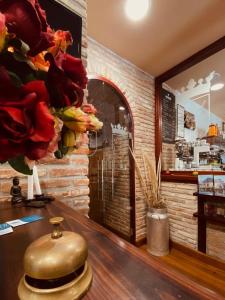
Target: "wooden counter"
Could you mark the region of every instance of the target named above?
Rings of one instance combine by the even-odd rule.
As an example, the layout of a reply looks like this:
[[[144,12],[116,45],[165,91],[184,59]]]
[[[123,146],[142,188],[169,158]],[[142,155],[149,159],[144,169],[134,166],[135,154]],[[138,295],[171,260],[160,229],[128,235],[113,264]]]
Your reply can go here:
[[[80,215],[70,208],[60,202],[56,201],[43,209],[21,208],[17,208],[6,205],[0,205],[0,220],[2,222],[34,214],[38,214],[46,217],[42,220],[15,228],[13,233],[4,236],[0,236],[0,264],[1,268],[0,281],[0,300],[17,300],[17,285],[23,273],[23,257],[26,247],[34,240],[43,235],[51,232],[52,228],[48,222],[48,218],[54,216],[63,216],[65,220],[63,224],[63,230],[75,231],[83,235],[88,242],[89,248],[89,260],[92,266],[94,277],[92,286],[89,292],[84,298],[86,300],[149,300],[172,300],[179,299],[192,300],[199,299],[218,300],[223,298],[215,293],[193,282],[186,277],[175,272],[153,258],[143,251],[135,247],[88,219]]]
[[[187,183],[198,184],[198,175],[209,175],[207,174],[216,175],[225,175],[225,171],[218,171],[214,170],[209,171],[199,170],[197,171],[162,171],[161,177],[162,181],[173,182],[183,183]],[[193,175],[193,172],[197,172],[197,174]]]

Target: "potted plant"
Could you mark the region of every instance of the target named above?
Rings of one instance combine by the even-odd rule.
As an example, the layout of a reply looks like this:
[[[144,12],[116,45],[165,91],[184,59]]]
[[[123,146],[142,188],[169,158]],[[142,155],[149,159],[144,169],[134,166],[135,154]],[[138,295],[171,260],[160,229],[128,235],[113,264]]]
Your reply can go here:
[[[144,198],[148,209],[147,214],[147,248],[148,252],[154,255],[159,256],[163,256],[169,254],[169,225],[166,205],[164,199],[160,194],[161,178],[161,158],[160,156],[156,169],[156,164],[155,160],[150,159],[149,155],[141,151],[141,159],[138,160],[135,154],[131,151],[135,164],[137,173],[143,193]]]

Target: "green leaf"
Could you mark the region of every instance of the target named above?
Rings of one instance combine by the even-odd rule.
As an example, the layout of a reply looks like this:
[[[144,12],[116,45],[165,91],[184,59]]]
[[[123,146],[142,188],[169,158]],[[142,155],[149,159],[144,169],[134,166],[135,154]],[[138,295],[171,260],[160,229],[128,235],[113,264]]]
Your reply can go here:
[[[30,49],[28,45],[26,43],[19,39],[15,38],[16,39],[12,39],[7,43],[11,46],[15,48],[21,52],[21,53],[25,55]]]
[[[24,174],[27,175],[33,175],[33,169],[32,171],[26,163],[25,164],[24,156],[18,156],[18,157],[8,160],[8,162],[12,168],[19,172]]]
[[[40,70],[36,71],[36,73],[37,79],[41,80],[46,81],[47,77],[47,75],[48,73],[44,71]]]
[[[8,73],[13,84],[18,88],[20,88],[22,84],[22,82],[20,78],[13,72],[8,71]]]
[[[36,78],[34,73],[29,73],[24,79],[24,83],[28,83],[28,82],[36,80],[38,78]]]

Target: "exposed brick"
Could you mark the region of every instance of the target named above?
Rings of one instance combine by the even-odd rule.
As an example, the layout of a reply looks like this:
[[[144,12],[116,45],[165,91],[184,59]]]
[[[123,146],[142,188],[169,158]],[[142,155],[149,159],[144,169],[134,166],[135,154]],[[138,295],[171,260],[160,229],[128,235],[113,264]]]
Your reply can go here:
[[[89,161],[87,156],[81,156],[83,157],[78,156],[76,157],[75,157],[71,160],[72,164],[81,165],[88,165]]]
[[[76,154],[84,154],[88,155],[89,153],[89,149],[81,148],[79,149],[75,149],[74,152]]]
[[[39,161],[40,164],[60,164],[58,165],[65,164],[69,164],[70,162],[70,157],[65,157],[61,159],[51,158],[44,158]]]
[[[53,177],[57,177],[72,176],[87,175],[88,173],[88,168],[78,168],[74,167],[74,168],[53,168],[49,170],[49,176]]]
[[[40,182],[41,186],[41,188],[46,189],[52,188],[67,187],[71,186],[73,183],[73,181],[72,180],[64,179],[61,178],[57,180],[58,179],[54,179],[50,178],[52,179],[45,179],[45,180]]]
[[[81,179],[77,178],[74,180],[74,185],[77,186],[88,186],[89,184],[89,179],[87,178],[79,178]]]
[[[81,189],[77,189],[77,188],[71,191],[71,196],[78,196],[89,195],[89,188]]]
[[[1,193],[8,193],[9,195],[10,191],[10,190],[12,186],[12,180],[8,181],[10,180],[1,180],[0,185],[0,189]],[[26,191],[27,187],[27,182],[26,178],[20,180],[20,186],[22,190],[22,194],[23,193]]]

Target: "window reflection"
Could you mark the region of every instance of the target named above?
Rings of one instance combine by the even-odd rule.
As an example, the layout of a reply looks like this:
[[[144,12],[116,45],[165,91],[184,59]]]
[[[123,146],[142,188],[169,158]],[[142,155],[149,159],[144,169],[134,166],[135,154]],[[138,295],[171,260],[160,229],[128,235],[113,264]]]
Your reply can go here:
[[[225,81],[225,49],[211,56],[207,59],[172,78],[163,84],[162,97],[163,129],[163,168],[173,170],[182,170],[191,169],[210,170],[214,169],[218,170],[223,169],[223,165],[225,161],[225,89],[224,85]]]

